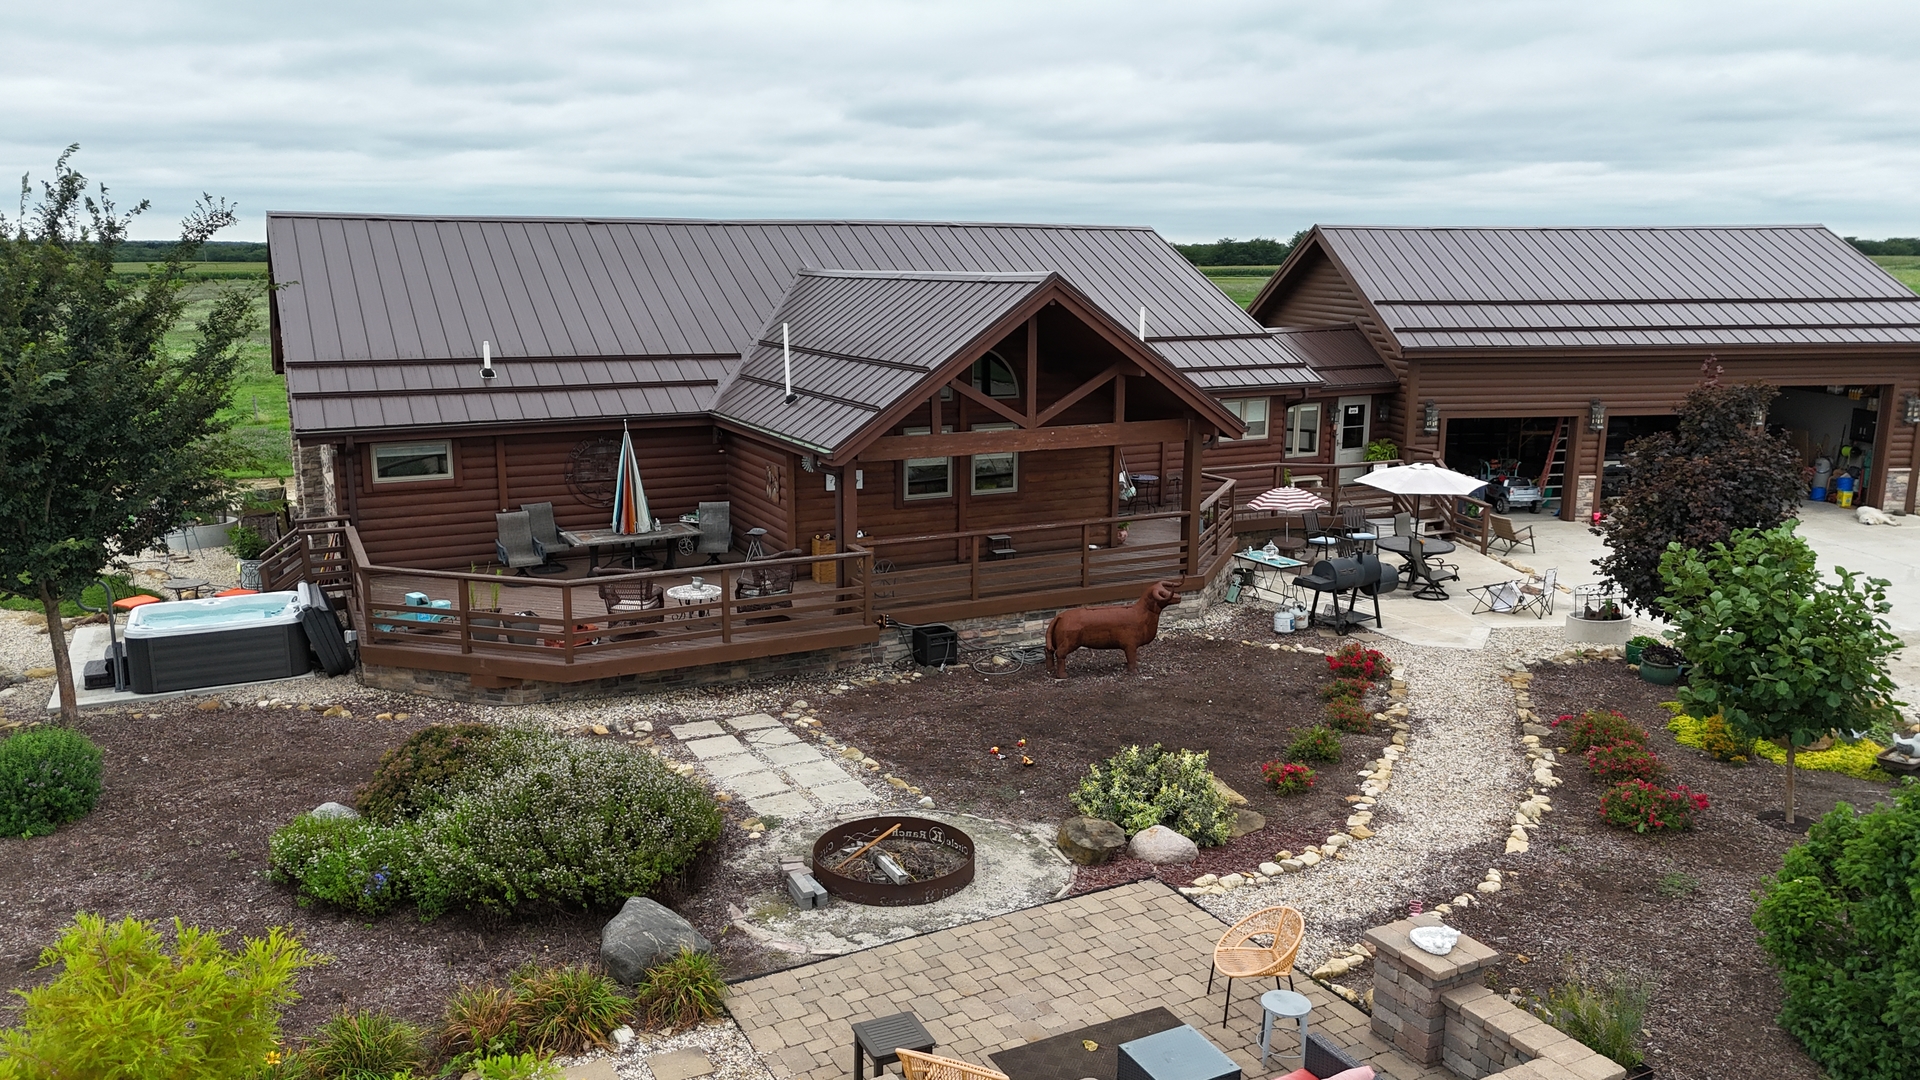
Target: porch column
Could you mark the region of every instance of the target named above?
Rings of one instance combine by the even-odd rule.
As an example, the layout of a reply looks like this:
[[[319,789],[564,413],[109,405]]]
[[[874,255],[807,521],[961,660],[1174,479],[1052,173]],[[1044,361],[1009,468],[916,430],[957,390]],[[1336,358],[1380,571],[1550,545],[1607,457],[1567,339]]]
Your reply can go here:
[[[859,468],[857,464],[840,469],[837,484],[840,513],[838,550],[843,553],[849,551],[858,531],[858,503],[859,487],[857,483]],[[842,561],[839,565],[838,584],[843,587],[848,585],[848,562]]]
[[[1198,543],[1201,532],[1199,509],[1205,495],[1205,484],[1201,475],[1204,436],[1200,424],[1190,421],[1183,466],[1183,511],[1182,530],[1186,551],[1186,574],[1190,577],[1198,575]]]

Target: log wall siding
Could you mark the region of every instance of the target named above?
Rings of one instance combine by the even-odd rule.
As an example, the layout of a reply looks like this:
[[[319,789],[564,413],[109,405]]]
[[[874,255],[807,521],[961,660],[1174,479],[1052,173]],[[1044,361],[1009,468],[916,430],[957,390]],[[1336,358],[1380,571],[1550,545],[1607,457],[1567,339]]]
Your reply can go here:
[[[1575,358],[1563,356],[1550,357],[1455,356],[1411,359],[1409,378],[1417,381],[1420,400],[1432,399],[1440,405],[1442,433],[1427,436],[1412,422],[1410,448],[1420,456],[1440,454],[1448,419],[1568,416],[1575,427],[1577,459],[1569,462],[1567,490],[1577,491],[1578,477],[1599,475],[1604,442],[1586,429],[1590,400],[1600,398],[1609,417],[1670,414],[1700,378],[1700,358],[1665,356]],[[1878,507],[1885,498],[1888,471],[1915,468],[1915,428],[1899,421],[1899,403],[1907,393],[1920,393],[1920,354],[1905,356],[1889,354],[1742,356],[1720,352],[1724,382],[1764,382],[1778,386],[1846,384],[1883,387],[1873,470],[1866,501]],[[1563,516],[1592,512],[1592,504],[1574,507],[1571,499],[1563,501]],[[1897,505],[1912,510],[1914,485],[1909,484]]]
[[[768,535],[762,543],[769,555],[799,545],[792,541],[793,473],[789,453],[745,436],[732,436],[725,445],[727,496],[732,503],[731,518],[738,543],[744,547],[746,530],[758,527],[767,529]],[[769,480],[770,471],[775,479],[771,495]]]
[[[1337,267],[1322,253],[1316,250],[1309,257],[1308,265],[1296,274],[1294,286],[1266,312],[1257,316],[1267,326],[1332,326],[1355,324],[1365,333],[1383,359],[1397,376],[1403,373],[1402,361],[1393,351],[1391,342],[1371,315],[1364,301]]]

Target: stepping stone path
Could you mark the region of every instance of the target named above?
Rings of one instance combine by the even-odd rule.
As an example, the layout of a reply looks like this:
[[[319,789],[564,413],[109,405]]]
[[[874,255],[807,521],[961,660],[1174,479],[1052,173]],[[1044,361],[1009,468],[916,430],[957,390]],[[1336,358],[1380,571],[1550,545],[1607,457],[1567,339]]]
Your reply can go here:
[[[753,814],[798,819],[820,811],[877,801],[877,796],[833,759],[802,740],[780,720],[763,712],[716,721],[702,721],[671,726],[671,731],[718,787],[746,800]]]

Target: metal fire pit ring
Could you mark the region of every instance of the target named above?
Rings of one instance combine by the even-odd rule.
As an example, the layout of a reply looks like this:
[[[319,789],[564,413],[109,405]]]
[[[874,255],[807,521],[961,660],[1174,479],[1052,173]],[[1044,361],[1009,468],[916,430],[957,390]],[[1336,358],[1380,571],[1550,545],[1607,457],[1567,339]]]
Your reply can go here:
[[[827,830],[813,845],[813,876],[828,893],[853,903],[871,906],[911,906],[935,902],[957,893],[973,881],[975,870],[975,844],[965,832],[945,822],[905,815],[881,815],[844,822]],[[859,880],[834,872],[835,854],[870,839],[896,824],[900,827],[891,837],[937,844],[963,856],[960,867],[940,876],[903,885]]]

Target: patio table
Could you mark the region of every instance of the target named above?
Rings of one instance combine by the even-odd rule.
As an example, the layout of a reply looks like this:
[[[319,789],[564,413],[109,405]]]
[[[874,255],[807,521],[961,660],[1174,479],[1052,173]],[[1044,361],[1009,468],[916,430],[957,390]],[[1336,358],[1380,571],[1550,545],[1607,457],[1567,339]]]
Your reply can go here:
[[[631,549],[666,544],[667,548],[664,566],[668,569],[674,568],[674,558],[679,541],[699,537],[698,526],[674,522],[644,533],[621,533],[611,528],[575,530],[561,530],[559,536],[571,547],[589,549],[590,570],[598,567],[600,549],[624,547]]]
[[[1243,1073],[1230,1058],[1191,1026],[1184,1025],[1123,1044],[1119,1046],[1117,1080],[1241,1080]]]
[[[1279,599],[1294,599],[1294,590],[1287,586],[1274,586],[1280,574],[1288,569],[1297,569],[1305,565],[1302,561],[1281,555],[1270,555],[1261,550],[1251,548],[1233,554],[1235,561],[1245,564],[1252,577],[1249,585],[1254,591],[1269,594]]]
[[[903,1048],[923,1053],[931,1053],[937,1044],[934,1038],[912,1013],[904,1012],[851,1024],[854,1040],[853,1080],[860,1080],[863,1072],[861,1059],[863,1053],[873,1062],[874,1076],[882,1076],[885,1065],[898,1063],[897,1049]]]
[[[723,591],[720,586],[704,583],[697,580],[693,583],[674,587],[665,590],[665,595],[683,607],[700,609],[696,611],[676,612],[667,617],[679,620],[684,620],[697,617],[705,617],[708,613],[705,606],[719,599]]]
[[[1412,536],[1380,536],[1375,542],[1375,547],[1379,550],[1398,554],[1404,558],[1410,555]],[[1457,548],[1452,542],[1429,537],[1422,537],[1422,552],[1427,556],[1440,556],[1454,552]]]

